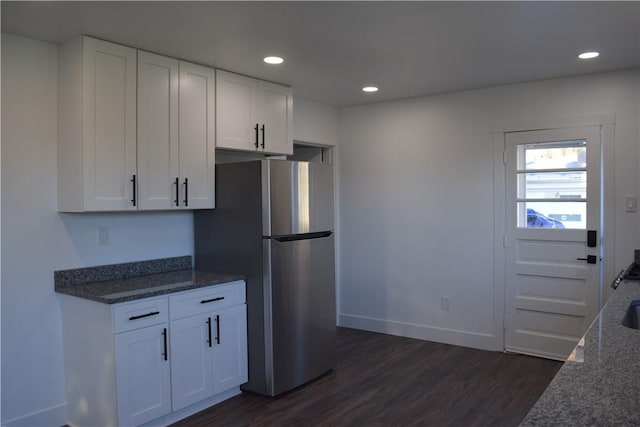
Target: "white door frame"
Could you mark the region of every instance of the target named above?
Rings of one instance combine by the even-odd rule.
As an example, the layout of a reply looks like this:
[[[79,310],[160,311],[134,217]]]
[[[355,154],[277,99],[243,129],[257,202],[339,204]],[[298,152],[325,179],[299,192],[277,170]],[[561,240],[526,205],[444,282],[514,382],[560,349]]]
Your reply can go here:
[[[492,127],[494,151],[494,273],[494,333],[496,349],[504,351],[504,333],[506,277],[506,251],[505,247],[506,179],[505,147],[506,133],[511,132],[557,129],[586,126],[600,126],[601,144],[601,177],[603,184],[601,201],[603,208],[601,238],[602,264],[600,298],[600,309],[610,294],[610,290],[602,279],[614,277],[614,267],[615,263],[613,246],[615,203],[614,170],[614,137],[615,113],[606,113],[586,116],[536,120],[513,123],[505,123],[497,124]]]

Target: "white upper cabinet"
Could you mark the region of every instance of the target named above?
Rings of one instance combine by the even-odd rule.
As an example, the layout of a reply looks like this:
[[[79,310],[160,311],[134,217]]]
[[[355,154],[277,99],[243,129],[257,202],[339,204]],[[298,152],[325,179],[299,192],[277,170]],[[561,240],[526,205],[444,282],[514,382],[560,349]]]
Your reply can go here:
[[[146,52],[89,37],[82,37],[62,44],[59,49],[58,211],[65,212],[187,209],[209,209],[215,207],[215,148],[223,148],[269,154],[293,154],[292,90],[287,87]]]
[[[191,209],[214,208],[215,123],[215,70],[162,56],[140,51],[138,57],[138,197],[140,210],[161,209]]]
[[[138,154],[138,201],[140,209],[169,209],[175,205],[177,187],[174,181],[178,174],[179,135],[178,131],[179,61],[174,59],[138,50],[138,136],[137,140]]]
[[[178,204],[184,208],[193,209],[214,208],[215,126],[215,70],[186,62],[180,60],[180,89],[179,104],[180,108],[179,119],[180,124],[179,137],[179,195]]]
[[[58,207],[61,212],[136,210],[136,201],[134,196],[136,181],[136,50],[115,44],[87,37],[83,37],[60,45],[59,76],[58,195]]]
[[[221,148],[249,151],[272,154],[293,154],[292,108],[293,98],[291,89],[286,87],[223,71],[217,70],[217,136],[216,147]]]
[[[216,144],[217,148],[223,148],[254,151],[258,149],[257,132],[254,128],[257,126],[257,80],[224,71],[217,70],[216,76],[217,90],[217,118],[216,129],[217,133]]]
[[[261,81],[258,81],[258,121],[260,125],[259,145],[262,150],[266,152],[281,154],[293,154],[293,143],[292,108],[293,98],[291,89],[283,86]]]

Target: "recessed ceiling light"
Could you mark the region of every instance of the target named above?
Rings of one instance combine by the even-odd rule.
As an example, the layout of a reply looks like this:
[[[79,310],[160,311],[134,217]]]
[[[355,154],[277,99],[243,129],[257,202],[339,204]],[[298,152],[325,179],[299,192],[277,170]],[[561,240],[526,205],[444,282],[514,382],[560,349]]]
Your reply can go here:
[[[579,53],[578,58],[583,59],[591,59],[595,58],[599,56],[599,52],[593,51],[589,51],[587,52]]]
[[[362,91],[365,92],[371,93],[379,91],[378,90],[378,88],[373,86],[362,87]]]
[[[263,60],[265,63],[275,65],[283,63],[283,58],[275,56],[267,56],[269,57],[265,57]]]

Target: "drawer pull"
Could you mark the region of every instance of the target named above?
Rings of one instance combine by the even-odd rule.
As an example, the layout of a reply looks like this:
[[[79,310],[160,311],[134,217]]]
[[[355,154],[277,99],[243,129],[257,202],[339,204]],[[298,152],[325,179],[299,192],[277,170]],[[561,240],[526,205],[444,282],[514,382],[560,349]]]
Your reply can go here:
[[[203,300],[199,303],[204,304],[212,302],[219,301],[224,299],[224,297],[218,297],[211,299]]]
[[[168,359],[168,355],[167,338],[167,329],[165,328],[163,328],[163,334],[162,332],[163,340],[163,351],[162,355],[165,361],[169,360]]]
[[[216,340],[217,344],[220,344],[220,316],[218,315],[216,315]]]
[[[129,317],[130,322],[131,321],[139,319],[156,315],[160,314],[159,310],[154,312],[151,312],[144,314],[136,316]]]
[[[176,177],[175,180],[176,193],[176,197],[174,201],[176,207],[178,207],[180,206],[179,199],[179,186],[180,186],[178,177]]]
[[[188,207],[188,178],[186,178],[184,179],[185,193],[184,206],[187,207]]]
[[[132,202],[132,206],[136,207],[136,199],[137,201],[136,192],[136,176],[135,173],[130,181],[133,185],[132,197],[131,202]]]
[[[260,124],[256,123],[255,130],[255,148],[258,149],[259,147],[259,125]]]

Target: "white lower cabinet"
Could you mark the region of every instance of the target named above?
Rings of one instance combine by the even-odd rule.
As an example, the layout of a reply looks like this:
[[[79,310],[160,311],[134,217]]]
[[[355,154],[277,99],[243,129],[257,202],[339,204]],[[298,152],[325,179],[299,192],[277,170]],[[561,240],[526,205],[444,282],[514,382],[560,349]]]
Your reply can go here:
[[[224,309],[217,312],[214,320],[219,327],[214,338],[212,357],[212,361],[215,368],[213,372],[213,391],[217,394],[238,384],[243,384],[248,380],[247,351],[246,333],[247,329],[247,314],[246,305],[243,305]]]
[[[173,404],[175,409],[180,409],[213,395],[213,366],[211,362],[210,349],[207,344],[208,334],[208,326],[202,316],[193,316],[171,322],[171,353],[173,378],[172,397]]]
[[[216,289],[197,291],[176,296],[170,299],[170,306],[176,308],[175,313],[189,313],[188,304],[199,304],[194,310],[212,310],[197,315],[185,317],[171,322],[171,345],[172,393],[173,409],[177,410],[246,382],[248,378],[247,351],[247,327],[246,304],[237,304],[237,286],[229,286],[225,289]],[[240,298],[244,299],[244,289]]]
[[[167,425],[239,393],[239,386],[247,381],[247,332],[245,282],[238,281],[174,294],[111,305],[66,295],[60,295],[63,317],[66,387],[69,424],[76,426],[136,426],[148,423],[155,425]]]
[[[118,418],[121,425],[140,425],[170,413],[172,409],[171,394],[171,373],[166,352],[165,338],[168,332],[168,323],[161,324],[115,335],[116,389],[118,404]]]

